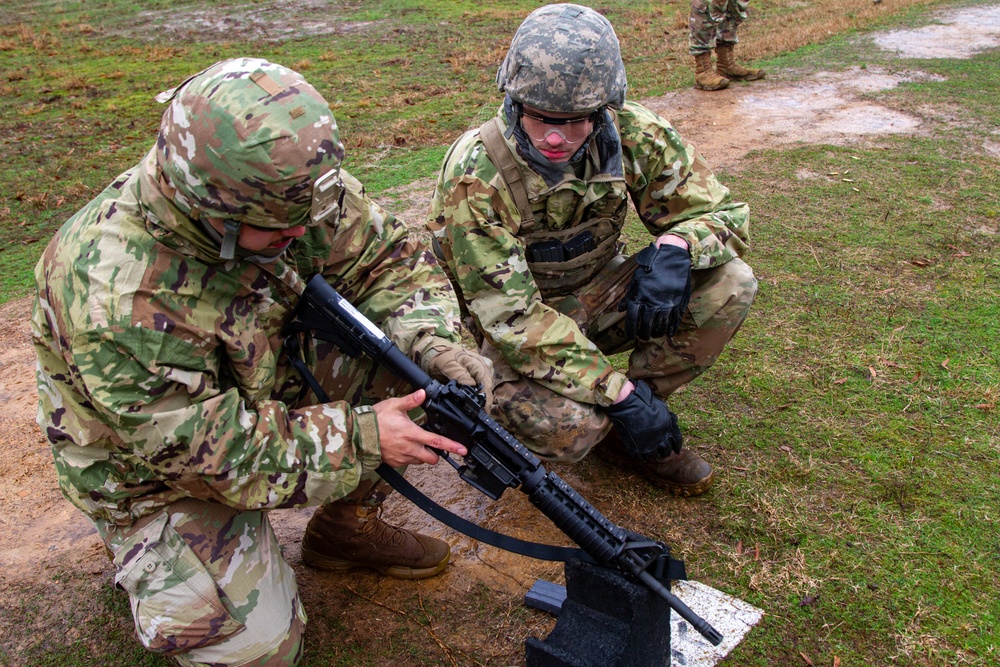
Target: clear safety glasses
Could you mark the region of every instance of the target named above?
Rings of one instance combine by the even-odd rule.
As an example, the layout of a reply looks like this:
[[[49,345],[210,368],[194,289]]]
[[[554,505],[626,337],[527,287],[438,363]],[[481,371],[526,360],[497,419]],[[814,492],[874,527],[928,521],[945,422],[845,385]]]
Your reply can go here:
[[[331,220],[335,220],[340,214],[341,200],[344,188],[339,167],[326,173],[316,180],[313,185],[313,190],[310,217],[311,224],[316,225]]]
[[[596,118],[596,112],[585,117],[569,118],[555,118],[534,113],[521,111],[521,125],[525,132],[533,141],[541,142],[555,132],[566,144],[578,144],[585,140],[593,131]]]

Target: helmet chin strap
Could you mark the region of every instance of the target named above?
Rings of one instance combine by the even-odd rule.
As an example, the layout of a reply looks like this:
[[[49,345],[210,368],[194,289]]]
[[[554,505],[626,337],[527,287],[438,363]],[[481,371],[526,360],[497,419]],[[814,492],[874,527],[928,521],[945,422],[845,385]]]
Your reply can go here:
[[[201,218],[202,227],[213,240],[220,244],[219,258],[226,261],[231,261],[236,258],[256,263],[269,263],[278,259],[288,248],[284,248],[272,254],[253,254],[241,248],[237,244],[242,223],[238,221],[227,219],[223,221],[225,235],[221,234],[205,220]]]
[[[242,223],[231,219],[225,219],[223,223],[225,233],[221,240],[220,258],[224,260],[230,260],[234,259],[238,240]]]

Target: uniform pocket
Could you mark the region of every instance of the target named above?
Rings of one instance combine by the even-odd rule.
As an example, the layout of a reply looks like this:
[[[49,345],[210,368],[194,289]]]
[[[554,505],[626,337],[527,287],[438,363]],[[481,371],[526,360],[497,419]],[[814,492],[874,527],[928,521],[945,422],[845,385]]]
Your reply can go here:
[[[148,650],[171,655],[214,644],[242,631],[246,627],[234,617],[223,601],[218,587],[205,566],[190,547],[168,522],[168,514],[164,513],[125,540],[115,551],[114,563],[119,569],[114,581],[129,594],[133,616],[140,641]]]

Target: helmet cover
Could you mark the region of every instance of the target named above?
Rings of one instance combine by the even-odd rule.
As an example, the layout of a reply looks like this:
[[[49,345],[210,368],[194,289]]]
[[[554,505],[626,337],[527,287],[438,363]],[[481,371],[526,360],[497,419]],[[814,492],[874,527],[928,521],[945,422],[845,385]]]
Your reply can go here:
[[[172,202],[195,220],[204,215],[265,228],[280,229],[309,223],[314,181],[328,172],[338,169],[345,155],[336,123],[328,103],[299,73],[262,59],[240,58],[219,62],[184,82],[179,88],[163,93],[156,99],[170,103],[163,115],[156,147],[157,166],[172,190]]]
[[[513,38],[507,54],[497,73],[498,90],[508,94],[515,101],[542,111],[561,113],[590,113],[606,106],[619,108],[624,104],[627,81],[618,40],[610,21],[593,9],[573,4],[555,4],[544,6],[532,12],[519,27]]]

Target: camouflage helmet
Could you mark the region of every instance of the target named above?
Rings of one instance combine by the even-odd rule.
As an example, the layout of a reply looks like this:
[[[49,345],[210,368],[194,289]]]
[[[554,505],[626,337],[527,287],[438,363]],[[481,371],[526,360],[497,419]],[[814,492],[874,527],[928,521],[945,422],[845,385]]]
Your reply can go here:
[[[309,223],[313,202],[313,184],[322,176],[338,169],[345,155],[333,114],[324,98],[297,72],[261,59],[241,58],[219,62],[190,78],[175,89],[162,93],[157,100],[170,103],[163,115],[156,147],[156,159],[165,193],[179,209],[197,221],[204,215],[224,220],[229,237],[243,222],[263,228],[280,229]]]
[[[514,101],[544,111],[560,113],[589,113],[607,105],[618,108],[624,104],[627,82],[618,40],[611,24],[604,16],[589,8],[572,4],[553,4],[536,9],[523,22],[513,37],[509,50],[497,73],[498,90],[508,93]]]

